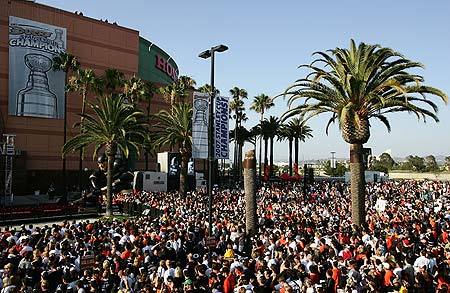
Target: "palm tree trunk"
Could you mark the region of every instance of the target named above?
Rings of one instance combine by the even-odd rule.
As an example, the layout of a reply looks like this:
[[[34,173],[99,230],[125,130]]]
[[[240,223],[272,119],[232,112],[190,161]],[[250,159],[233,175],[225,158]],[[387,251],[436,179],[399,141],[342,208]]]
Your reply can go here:
[[[365,178],[363,160],[363,144],[350,144],[350,161],[351,181],[350,186],[351,196],[352,218],[352,222],[360,227],[365,221]]]
[[[292,173],[292,144],[293,142],[291,138],[288,139],[289,145],[289,174],[290,176],[294,175]]]
[[[245,158],[243,165],[244,169],[244,179],[245,201],[245,213],[246,233],[247,239],[255,235],[257,231],[257,216],[256,193],[256,184],[255,180],[256,174],[256,163],[254,151],[255,150],[251,150],[246,153]]]
[[[239,149],[238,155],[239,155],[238,162],[239,170],[238,168],[239,182],[240,182],[242,175],[242,155],[243,147],[243,143],[241,143],[238,145]]]
[[[237,134],[238,122],[237,113],[236,115],[234,133],[234,160],[233,164],[234,174],[234,178],[235,182],[237,180],[238,168],[238,156],[237,158],[238,149]]]
[[[186,152],[182,152],[181,155],[181,164],[180,179],[180,183],[179,190],[180,194],[185,195],[186,193],[186,187],[187,179],[186,181],[188,169],[189,154]]]
[[[67,181],[66,160],[66,156],[63,156],[62,168],[63,184],[63,193],[61,201],[64,203],[68,202],[67,201]],[[64,95],[64,104],[65,102],[64,109],[64,117],[63,128],[64,126],[63,133],[63,145],[65,145],[67,140],[67,112],[68,114],[67,107],[67,93],[65,90]],[[68,82],[68,73],[66,70],[65,75],[65,83],[67,86]]]
[[[260,179],[262,175],[261,170],[262,172],[262,136],[260,133],[260,137],[259,139],[260,143],[259,148],[259,177]],[[262,111],[260,121],[260,126],[262,126],[262,122],[264,118],[264,111]]]
[[[268,138],[264,138],[264,145],[265,151],[264,156],[265,154],[264,161],[264,174],[265,176],[265,171],[268,165]]]
[[[149,126],[150,122],[150,113],[151,101],[152,100],[148,99],[147,110],[147,123]],[[149,153],[147,149],[145,149],[145,170],[148,171],[149,157]]]
[[[270,137],[270,166],[269,175],[272,176],[273,176],[273,151],[274,141],[274,137]]]
[[[106,216],[109,217],[112,215],[112,174],[113,166],[115,155],[114,153],[108,152],[107,154],[108,158],[107,175],[107,183],[106,202]]]
[[[83,148],[80,148],[79,153],[79,176],[78,180],[79,179],[78,185],[79,187],[79,191],[82,192],[82,187],[83,167]],[[87,94],[85,90],[83,90],[82,95],[82,110],[81,114],[83,115],[85,114],[86,100],[86,96]],[[84,120],[84,117],[82,116],[80,121],[81,121],[80,133],[81,132],[83,132],[83,126],[82,124]]]
[[[299,139],[297,138],[294,139],[295,153],[295,159],[294,163],[296,167],[296,171],[298,174],[299,163],[298,159],[299,155]]]

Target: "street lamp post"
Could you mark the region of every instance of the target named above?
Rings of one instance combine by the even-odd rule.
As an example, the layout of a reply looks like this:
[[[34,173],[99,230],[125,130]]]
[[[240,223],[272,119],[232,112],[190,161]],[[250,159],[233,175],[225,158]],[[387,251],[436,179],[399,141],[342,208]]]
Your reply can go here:
[[[211,88],[209,108],[208,140],[208,182],[207,186],[208,200],[208,225],[209,237],[213,236],[212,235],[212,204],[213,196],[212,198],[213,178],[214,152],[214,143],[215,139],[214,134],[214,116],[213,112],[214,108],[215,89],[214,84],[214,70],[215,52],[223,52],[229,49],[224,45],[219,45],[211,48],[199,54],[199,57],[205,59],[211,58]]]

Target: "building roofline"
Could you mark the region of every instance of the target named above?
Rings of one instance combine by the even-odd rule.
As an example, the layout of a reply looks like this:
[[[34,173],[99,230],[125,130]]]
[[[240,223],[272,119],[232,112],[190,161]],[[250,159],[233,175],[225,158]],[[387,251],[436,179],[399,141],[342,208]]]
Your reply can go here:
[[[8,0],[11,1],[23,3],[25,2],[28,5],[46,9],[46,10],[53,11],[76,17],[93,22],[100,23],[105,25],[109,25],[123,30],[135,33],[139,33],[139,31],[137,30],[122,26],[116,23],[105,22],[98,19],[97,19],[83,15],[78,14],[58,8],[44,4],[33,1],[27,0],[28,1],[18,0]]]

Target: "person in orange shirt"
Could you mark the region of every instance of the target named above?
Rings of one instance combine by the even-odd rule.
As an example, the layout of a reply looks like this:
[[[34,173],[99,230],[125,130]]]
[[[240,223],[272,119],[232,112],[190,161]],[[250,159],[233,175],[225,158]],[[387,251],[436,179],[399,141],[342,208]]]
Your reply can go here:
[[[392,270],[391,271],[391,267],[389,264],[385,263],[384,265],[385,271],[384,277],[383,286],[386,290],[387,291],[389,291],[392,287],[392,281],[394,274]]]
[[[338,267],[338,263],[337,261],[333,261],[332,266],[332,278],[334,281],[335,290],[336,292],[339,285],[339,284],[341,273],[340,269]]]
[[[125,247],[125,249],[121,254],[121,259],[126,260],[124,259],[128,259],[131,255],[130,246],[128,243]]]
[[[229,268],[227,267],[223,267],[221,271],[225,278],[223,286],[223,292],[226,293],[233,293],[234,289],[236,285],[236,280],[233,272],[230,272]]]

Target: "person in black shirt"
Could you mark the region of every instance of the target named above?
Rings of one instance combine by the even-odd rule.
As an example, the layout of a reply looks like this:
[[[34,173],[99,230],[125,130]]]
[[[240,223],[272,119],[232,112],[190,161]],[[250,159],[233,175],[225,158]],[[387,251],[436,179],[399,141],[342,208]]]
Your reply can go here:
[[[326,280],[324,286],[324,292],[329,293],[333,293],[336,291],[335,288],[335,282],[332,278],[333,273],[331,269],[328,269],[326,272]]]

